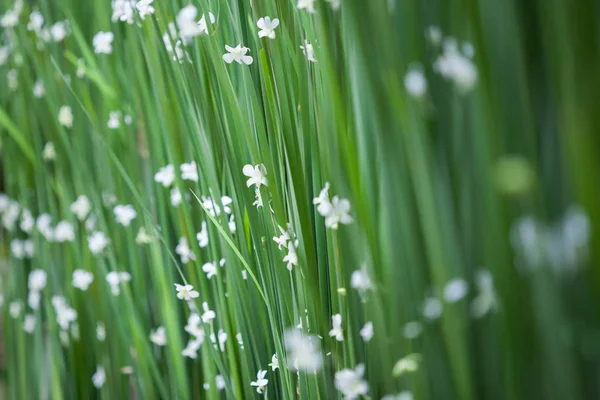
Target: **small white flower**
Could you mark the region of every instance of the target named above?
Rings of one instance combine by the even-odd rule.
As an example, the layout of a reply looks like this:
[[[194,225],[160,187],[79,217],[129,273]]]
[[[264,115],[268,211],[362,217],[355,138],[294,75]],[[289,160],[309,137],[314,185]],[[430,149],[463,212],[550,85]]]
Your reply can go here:
[[[184,300],[189,301],[198,297],[199,297],[199,293],[195,290],[194,289],[192,285],[186,284],[188,285],[183,285],[175,284],[175,286],[177,293],[177,297],[180,299]]]
[[[133,121],[133,119],[131,115],[127,114],[125,114],[124,117],[124,121],[126,125],[131,125]]]
[[[108,128],[111,129],[118,129],[120,125],[121,112],[119,111],[113,111],[109,113],[109,119],[107,123]]]
[[[272,368],[272,371],[274,371],[278,369],[279,367],[279,361],[277,355],[278,354],[273,354],[272,358],[271,363],[267,364]]]
[[[45,86],[43,81],[39,79],[35,82],[33,89],[33,91],[34,97],[38,98],[42,98],[45,94]]]
[[[361,295],[367,291],[373,289],[373,284],[368,274],[367,269],[367,265],[363,264],[360,269],[353,272],[351,276],[351,287],[358,290]]]
[[[434,64],[434,70],[447,79],[451,81],[460,89],[465,92],[471,90],[477,82],[478,75],[476,66],[468,56],[462,54],[459,50],[455,39],[451,38],[447,38],[444,42],[443,48],[443,52],[437,59]]]
[[[309,62],[312,62],[316,63],[317,61],[314,55],[314,49],[312,44],[311,44],[306,40],[304,40],[304,44],[300,46],[300,49],[302,49],[303,53],[306,57]]]
[[[100,231],[94,231],[88,238],[88,246],[90,250],[93,254],[99,254],[107,247],[109,242],[108,239],[104,233]]]
[[[298,259],[296,251],[294,244],[290,241],[287,246],[288,250],[288,252],[286,256],[284,256],[283,261],[287,263],[287,270],[292,271],[293,266],[298,266]]]
[[[190,162],[181,164],[180,169],[182,174],[182,178],[183,180],[187,180],[195,182],[197,182],[199,178],[198,175],[198,171],[196,163],[193,161]]]
[[[31,13],[29,22],[27,26],[28,31],[32,31],[36,32],[36,33],[40,31],[42,27],[44,22],[44,18],[42,14],[38,11],[37,10],[32,12]]]
[[[56,151],[53,142],[47,142],[44,147],[42,153],[43,159],[46,161],[52,161],[56,159]]]
[[[147,244],[152,242],[152,239],[150,235],[149,236],[144,228],[145,227],[140,227],[140,228],[137,233],[136,238],[136,243],[139,244]]]
[[[281,233],[281,236],[277,237],[277,236],[273,237],[273,239],[278,245],[278,249],[281,250],[282,246],[286,248],[289,240],[290,242],[290,237],[288,232],[283,228],[279,225],[278,227]]]
[[[392,371],[392,376],[396,377],[400,376],[406,373],[413,372],[417,371],[419,367],[419,363],[422,357],[418,354],[414,353],[408,355],[400,360],[393,366]]]
[[[106,331],[104,323],[101,321],[100,320],[97,324],[96,329],[96,336],[98,341],[103,342],[106,338]]]
[[[222,58],[226,63],[230,64],[235,61],[239,64],[244,64],[248,65],[252,64],[253,60],[251,56],[245,54],[251,49],[242,46],[240,43],[235,48],[225,45],[225,49],[229,52],[224,54]]]
[[[202,270],[207,274],[207,278],[210,279],[214,276],[217,275],[217,268],[216,263],[212,262],[207,262],[202,266]]]
[[[422,97],[426,93],[427,89],[427,81],[424,74],[422,70],[418,68],[411,68],[405,76],[404,83],[406,89],[409,94],[417,98]]]
[[[72,279],[72,285],[77,288],[83,291],[87,290],[94,279],[94,275],[90,272],[85,270],[79,269],[73,270]]]
[[[297,4],[297,8],[300,9],[304,9],[308,12],[311,13],[315,13],[315,10],[314,5],[316,0],[298,0]]]
[[[344,399],[352,400],[367,394],[368,390],[368,383],[363,379],[364,371],[364,364],[358,364],[354,370],[346,368],[335,373],[334,382],[335,388],[344,394]]]
[[[19,225],[22,231],[26,233],[31,233],[35,225],[35,220],[32,215],[30,210],[26,209],[23,209],[21,216],[21,220],[20,225]]]
[[[59,109],[58,118],[59,123],[67,128],[71,128],[73,125],[73,116],[72,112],[71,107],[64,105]]]
[[[19,10],[15,9],[11,9],[13,10],[8,10],[5,14],[0,17],[0,26],[4,27],[5,28],[12,28],[16,26],[18,24],[19,20]]]
[[[150,4],[152,4],[154,0],[141,0],[136,3],[136,9],[138,10],[140,17],[143,21],[146,15],[150,15],[154,14],[155,10],[153,6]]]
[[[150,335],[150,339],[152,343],[156,344],[158,346],[165,346],[167,342],[166,331],[166,330],[164,326],[159,326],[155,331],[151,331]]]
[[[259,370],[257,374],[257,380],[252,382],[251,381],[251,386],[255,386],[256,388],[257,393],[262,394],[269,381],[265,378],[267,371],[265,370]]]
[[[40,305],[41,296],[39,291],[30,291],[28,294],[27,302],[30,308],[34,310],[38,310]]]
[[[190,340],[181,354],[186,357],[193,359],[197,359],[197,352],[200,347],[203,341],[196,339],[193,340]]]
[[[106,378],[105,370],[103,366],[97,366],[96,372],[93,374],[92,379],[93,385],[98,389],[102,388],[105,382]]]
[[[184,330],[197,339],[203,341],[205,334],[203,329],[200,324],[201,322],[201,317],[196,312],[192,312],[188,318],[186,326],[185,325]]]
[[[75,202],[71,203],[70,209],[77,217],[82,222],[88,215],[91,209],[91,204],[88,198],[84,195],[80,195]]]
[[[181,204],[183,196],[182,195],[181,191],[177,188],[173,188],[170,192],[170,199],[172,206],[177,207]]]
[[[331,203],[331,208],[327,210],[325,217],[325,226],[333,229],[337,229],[339,224],[349,224],[353,222],[353,220],[349,213],[351,207],[350,202],[346,199],[342,199],[337,196],[334,196]]]
[[[259,188],[257,187],[255,190],[255,196],[256,200],[253,202],[253,206],[255,206],[258,208],[262,207],[263,205],[263,203]]]
[[[212,310],[209,307],[207,302],[203,302],[202,305],[204,312],[201,317],[202,321],[205,323],[210,323],[215,317],[216,319],[216,313]]]
[[[231,233],[235,233],[237,229],[237,227],[235,221],[234,216],[235,215],[231,214],[229,219],[228,226]]]
[[[227,334],[223,329],[219,329],[219,330],[216,337],[214,333],[210,333],[210,338],[214,348],[220,350],[221,352],[225,351],[225,344],[228,338]],[[218,345],[217,343],[218,340]]]
[[[135,1],[131,0],[112,0],[112,7],[113,13],[111,19],[113,23],[118,20],[129,24],[133,24],[134,20],[133,18],[134,14]]]
[[[266,16],[267,17],[261,18],[257,22],[257,26],[260,30],[258,33],[260,38],[267,37],[271,39],[276,39],[275,29],[279,24],[279,20],[275,17],[272,21],[270,17]]]
[[[175,170],[173,165],[170,164],[160,169],[154,176],[154,181],[161,184],[165,187],[169,187],[175,179]]]
[[[75,235],[73,226],[70,222],[66,221],[60,221],[56,226],[54,232],[54,237],[55,241],[60,242],[75,241]]]
[[[69,21],[65,20],[65,21],[56,22],[55,24],[51,26],[50,30],[50,34],[54,42],[61,42],[66,37],[70,34],[70,28]]]
[[[299,329],[288,329],[284,335],[284,343],[288,354],[287,361],[288,367],[295,369],[293,370],[303,371],[309,373],[316,373],[321,367],[323,363],[323,358],[320,349],[320,345],[316,336],[304,335]]]
[[[330,337],[334,337],[338,341],[343,341],[344,339],[343,334],[342,323],[342,319],[341,314],[337,313],[339,314],[334,314],[332,317],[332,324],[333,328],[330,330],[329,335]]]
[[[20,315],[23,309],[23,304],[22,302],[17,300],[18,301],[14,301],[9,304],[9,313],[12,318],[18,318]]]
[[[96,34],[93,39],[94,52],[97,54],[112,54],[112,42],[114,38],[114,34],[111,32],[103,32],[101,31]]]
[[[29,333],[33,333],[35,329],[36,322],[36,318],[35,315],[31,314],[26,314],[24,318],[23,328],[25,332]]]
[[[412,321],[407,323],[406,323],[403,328],[403,334],[406,339],[413,339],[417,337],[421,334],[423,329],[421,323],[417,321]]]
[[[224,379],[222,375],[217,375],[215,378],[215,383],[218,390],[220,391],[224,389],[225,389],[226,384]]]
[[[118,296],[120,293],[120,284],[127,282],[131,280],[131,276],[128,272],[124,272],[110,271],[106,276],[106,280],[111,287],[111,291],[114,296]]]
[[[372,338],[374,333],[373,328],[373,326],[372,322],[367,322],[362,328],[360,331],[360,334],[364,342],[369,342]]]
[[[132,205],[118,205],[114,207],[114,212],[116,219],[116,221],[120,224],[124,226],[129,226],[132,220],[136,218],[137,214],[135,210]]]
[[[43,270],[39,269],[35,269],[30,272],[28,278],[28,287],[30,291],[38,292],[42,290],[46,287],[47,281],[47,273]]]
[[[443,292],[444,298],[446,302],[450,303],[454,303],[459,301],[467,295],[468,291],[468,285],[466,281],[462,279],[457,279],[450,280],[445,286]]]
[[[181,9],[176,18],[177,25],[179,29],[179,34],[186,45],[192,38],[203,34],[208,35],[208,28],[204,14],[199,21],[196,21],[198,11],[196,7],[192,5],[189,5]],[[211,23],[215,22],[214,14],[209,13],[209,18]]]
[[[180,257],[183,264],[186,264],[191,260],[195,261],[196,259],[195,255],[188,245],[187,238],[185,237],[181,237],[175,251]]]
[[[425,300],[423,308],[423,314],[426,319],[430,320],[434,320],[440,317],[442,310],[442,304],[440,300],[434,297],[430,297]]]
[[[268,186],[268,182],[266,177],[267,173],[265,166],[263,164],[259,164],[254,166],[248,164],[243,167],[243,174],[249,178],[246,183],[247,187],[254,185],[256,185],[257,189],[262,185]]]
[[[86,72],[85,63],[83,59],[81,58],[79,58],[77,63],[76,76],[81,79],[82,78],[84,77]]]

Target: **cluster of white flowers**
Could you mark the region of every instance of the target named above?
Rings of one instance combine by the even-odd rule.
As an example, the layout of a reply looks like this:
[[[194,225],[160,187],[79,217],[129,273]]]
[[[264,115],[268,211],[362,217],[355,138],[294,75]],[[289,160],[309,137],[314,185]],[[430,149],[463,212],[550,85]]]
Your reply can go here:
[[[457,88],[464,92],[470,91],[477,83],[478,75],[477,67],[472,60],[474,53],[473,46],[467,42],[463,43],[461,50],[455,38],[448,37],[443,39],[442,52],[434,62],[434,70],[442,76],[455,84]]]
[[[118,129],[121,125],[121,119],[126,125],[130,125],[132,122],[132,118],[128,113],[123,116],[122,112],[117,110],[118,111],[111,111],[109,114],[109,118],[107,124],[108,128],[113,130]]]
[[[183,350],[181,354],[186,357],[194,359],[198,358],[197,357],[197,352],[201,346],[205,339],[205,333],[203,328],[201,324],[202,320],[201,316],[197,312],[192,312],[188,318],[186,326],[184,328],[185,331],[191,335],[191,339],[188,342],[186,346]]]
[[[52,296],[52,304],[54,308],[57,322],[61,330],[60,335],[61,340],[64,345],[67,345],[69,342],[69,337],[68,333],[69,327],[73,327],[77,318],[77,312],[72,308],[68,304],[65,298],[61,296]],[[71,335],[74,336],[76,339],[76,335]]]
[[[287,253],[282,260],[287,264],[287,268],[291,273],[293,266],[298,266],[298,262],[297,249],[300,242],[296,239],[296,235],[292,231],[291,226],[288,222],[287,226],[287,230],[280,226],[278,227],[280,231],[281,235],[273,237],[273,239],[278,245],[278,247],[281,251],[282,247],[287,249]]]
[[[118,223],[126,227],[130,225],[132,220],[136,218],[137,214],[135,210],[132,205],[118,205],[114,207],[114,212],[116,220]]]
[[[31,259],[34,254],[34,242],[30,239],[20,240],[22,239],[13,239],[10,243],[10,247],[12,256],[16,259]]]
[[[112,5],[112,16],[111,18],[112,22],[120,21],[129,24],[133,24],[135,12],[136,10],[139,14],[140,19],[144,20],[146,16],[154,14],[155,10],[152,4],[154,0],[142,0],[138,1],[130,0],[112,0],[111,7]]]
[[[112,48],[112,43],[114,39],[114,32],[108,32],[100,31],[94,36],[93,40],[94,52],[97,54],[112,54],[113,49]]]
[[[368,393],[368,383],[363,378],[365,368],[363,364],[359,364],[353,369],[346,368],[335,373],[334,380],[334,384],[337,390],[338,390],[344,395],[344,399],[352,400],[365,395]]]
[[[318,206],[317,210],[321,216],[325,218],[325,226],[336,230],[339,226],[339,224],[349,224],[353,222],[352,218],[349,214],[351,206],[349,200],[334,196],[330,201],[328,192],[330,187],[328,181],[320,192],[319,196],[313,199],[313,204]]]
[[[28,287],[29,291],[28,298],[28,303],[29,307],[33,310],[38,310],[39,308],[41,295],[40,294],[42,290],[46,287],[47,281],[47,275],[45,271],[38,269],[31,271],[28,277]]]
[[[83,291],[86,291],[94,280],[94,275],[90,272],[85,270],[79,269],[73,270],[72,279],[72,283],[73,287],[77,288]]]
[[[204,264],[203,263],[202,269],[206,274],[208,279],[211,279],[212,277],[217,275],[218,268],[217,267],[217,263],[215,262],[208,262]],[[219,262],[219,266],[222,267],[225,265],[225,260],[223,257]]]
[[[107,274],[105,279],[109,284],[111,288],[111,291],[114,296],[118,296],[120,293],[120,284],[128,282],[131,280],[131,275],[127,272],[122,272],[112,271]]]

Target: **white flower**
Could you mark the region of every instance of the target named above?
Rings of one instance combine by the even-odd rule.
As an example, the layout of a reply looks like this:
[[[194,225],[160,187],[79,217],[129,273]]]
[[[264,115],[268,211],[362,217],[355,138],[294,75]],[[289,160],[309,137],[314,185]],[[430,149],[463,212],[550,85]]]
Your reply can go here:
[[[221,208],[213,197],[208,197],[202,196],[202,204],[212,216],[218,216],[221,212]],[[229,196],[221,196],[221,203],[223,210],[226,214],[231,214],[232,210],[230,206],[233,201]]]
[[[217,375],[215,378],[215,383],[218,390],[220,391],[224,389],[226,385],[225,381],[222,375]]]
[[[118,296],[120,293],[120,289],[119,284],[127,282],[131,280],[131,276],[128,272],[124,272],[110,271],[106,276],[106,280],[111,287],[111,291],[114,296]]]
[[[263,377],[267,376],[266,375],[267,371],[265,370],[259,370],[257,374],[257,380],[252,382],[251,381],[251,386],[253,386],[257,387],[256,389],[257,393],[262,394],[265,388],[269,381]]]
[[[125,114],[124,117],[124,121],[126,125],[131,125],[133,121],[133,119],[131,115],[127,114]]]
[[[80,195],[76,200],[76,201],[71,204],[70,209],[77,217],[82,222],[88,215],[91,209],[91,205],[89,199],[84,195]]]
[[[85,222],[85,229],[89,231],[93,231],[95,228],[97,220],[96,216],[92,214],[90,214]]]
[[[87,290],[94,279],[94,275],[90,272],[82,269],[77,269],[73,271],[72,278],[72,285],[77,288],[83,291]]]
[[[133,0],[112,0],[112,7],[113,13],[111,19],[114,22],[118,20],[129,24],[133,24],[134,20],[133,19],[135,3]]]
[[[173,165],[169,164],[167,166],[160,168],[158,172],[154,176],[154,181],[161,184],[165,187],[169,187],[175,179],[175,170]]]
[[[358,364],[354,370],[346,368],[335,373],[334,382],[336,389],[343,393],[345,399],[351,400],[367,394],[368,390],[368,386],[367,382],[363,380],[364,370],[364,364]]]
[[[328,209],[326,214],[324,215],[325,219],[325,226],[333,229],[337,229],[339,224],[349,224],[353,222],[353,220],[349,213],[351,207],[350,202],[346,199],[341,199],[337,196],[334,196],[331,203],[331,207]]]
[[[199,297],[199,293],[195,290],[194,290],[193,286],[188,284],[184,285],[175,284],[175,286],[177,293],[177,297],[180,299],[184,300],[189,301],[198,297]]]
[[[444,298],[446,302],[450,303],[454,303],[459,301],[467,295],[468,291],[468,285],[466,281],[462,279],[453,279],[446,284],[443,291]]]
[[[332,10],[337,11],[341,6],[341,0],[325,0],[329,2],[332,9]]]
[[[362,294],[368,290],[372,289],[373,285],[367,271],[367,267],[364,263],[360,269],[354,271],[351,276],[351,287],[358,290]]]
[[[223,55],[222,57],[225,62],[229,64],[235,61],[239,64],[244,64],[248,65],[252,64],[253,60],[252,56],[245,55],[250,49],[246,47],[242,47],[239,43],[235,48],[225,45],[225,49],[229,52]]]
[[[35,82],[33,89],[33,91],[34,97],[38,98],[42,98],[44,96],[45,92],[45,86],[43,81],[39,79]]]
[[[27,233],[31,233],[35,225],[35,220],[32,215],[30,210],[26,209],[23,209],[21,216],[21,220],[20,227],[22,231]]]
[[[50,30],[50,34],[55,43],[61,42],[65,37],[69,35],[70,31],[70,28],[69,21],[65,20],[65,21],[58,22],[51,26]]]
[[[297,8],[300,9],[306,9],[307,12],[311,13],[315,13],[315,10],[314,5],[316,0],[298,0],[297,4]]]
[[[204,312],[201,317],[202,321],[205,323],[210,323],[215,317],[216,319],[216,313],[212,310],[209,307],[207,302],[203,302],[202,305]]]
[[[491,310],[497,308],[497,300],[493,283],[492,275],[487,270],[481,270],[476,272],[476,283],[478,290],[478,295],[472,302],[470,306],[471,314],[474,318],[479,318],[483,316]]]
[[[108,239],[104,233],[100,231],[94,231],[88,238],[88,246],[90,250],[93,254],[99,254],[107,247],[109,242]]]
[[[278,227],[281,233],[281,236],[277,237],[277,236],[273,237],[273,239],[278,245],[278,249],[281,250],[282,246],[286,248],[289,240],[290,242],[290,237],[288,232],[283,228],[279,225]]]
[[[59,123],[64,126],[70,129],[73,125],[73,116],[72,112],[71,107],[64,105],[59,109],[58,118]]]
[[[434,70],[447,79],[453,81],[455,85],[464,91],[469,91],[476,84],[478,76],[477,69],[468,56],[461,54],[454,39],[450,38],[445,40],[443,48],[443,52],[437,59],[434,64]]]
[[[313,204],[318,206],[317,211],[322,215],[326,215],[329,210],[330,206],[330,201],[328,193],[330,186],[329,182],[326,182],[324,188],[320,191],[319,196],[313,199]]]
[[[203,341],[196,339],[188,341],[186,348],[182,351],[182,353],[181,354],[186,357],[193,359],[197,359],[197,352],[200,347]]]
[[[170,199],[172,206],[177,207],[181,204],[183,196],[182,195],[181,191],[177,188],[173,188],[170,192]]]
[[[70,222],[66,221],[60,221],[56,226],[54,232],[54,238],[57,242],[61,242],[74,241],[75,239],[75,235],[73,226]]]
[[[421,323],[417,321],[413,321],[406,323],[403,328],[403,334],[406,339],[413,339],[417,337],[422,333],[422,328],[423,330]]]
[[[44,147],[42,153],[43,159],[46,161],[52,161],[56,159],[56,151],[53,142],[47,142]]]
[[[411,68],[405,76],[404,83],[405,87],[409,94],[415,97],[422,97],[426,93],[427,89],[427,81],[424,74],[422,70],[417,68]]]
[[[278,354],[273,354],[272,358],[271,363],[267,364],[272,368],[272,371],[274,371],[278,369],[279,367],[279,361],[277,355]]]
[[[143,21],[146,15],[150,15],[154,14],[155,10],[151,5],[152,4],[154,0],[141,0],[136,3],[136,9],[138,10],[140,17]]]
[[[104,323],[101,321],[100,320],[97,324],[96,329],[96,336],[98,341],[103,342],[106,338],[106,331]]]
[[[255,192],[255,196],[256,200],[252,204],[258,208],[259,208],[263,206],[263,203],[259,188],[257,187],[256,186]]]
[[[182,263],[186,264],[191,260],[196,260],[195,254],[193,252],[190,248],[188,244],[187,239],[186,237],[181,237],[175,251],[180,257]]]
[[[92,379],[93,385],[98,389],[102,388],[105,382],[106,378],[105,370],[103,366],[97,366],[96,372],[93,374]]]
[[[42,27],[44,22],[44,18],[42,14],[38,11],[37,10],[32,12],[31,13],[29,22],[27,26],[28,31],[40,32],[38,31],[40,31]]]
[[[93,39],[94,52],[97,54],[112,54],[112,42],[114,38],[114,34],[111,32],[103,32],[101,31],[96,34]]]
[[[31,314],[26,314],[24,318],[23,328],[25,332],[29,333],[33,333],[35,329],[36,321],[35,315]]]
[[[147,244],[152,242],[152,239],[150,235],[149,236],[144,228],[145,227],[140,227],[140,228],[137,233],[136,238],[136,243],[139,244]]]
[[[199,178],[198,176],[198,172],[196,163],[193,161],[190,162],[181,164],[180,168],[182,175],[182,179],[185,180],[194,181],[192,182],[197,182]]]
[[[272,20],[267,16],[263,18],[260,18],[257,22],[257,26],[260,30],[258,33],[260,38],[267,37],[271,39],[276,39],[275,29],[279,24],[279,20],[276,18]]]
[[[184,43],[188,43],[193,37],[203,34],[208,34],[207,24],[204,15],[202,17],[199,21],[195,21],[199,10],[193,5],[189,5],[181,9],[176,18],[177,25],[179,29],[179,33]],[[214,23],[215,19],[213,14],[209,13],[210,22]]]
[[[155,331],[151,331],[150,335],[150,339],[152,343],[156,344],[158,346],[165,346],[167,342],[166,331],[166,330],[164,326],[159,326]]]
[[[207,278],[210,279],[214,276],[217,275],[217,268],[216,263],[212,262],[207,262],[202,266],[202,270],[207,274]]]
[[[372,339],[374,333],[373,329],[373,325],[372,322],[367,322],[360,331],[360,334],[363,340],[363,341],[368,342]]]
[[[54,231],[51,226],[51,216],[45,213],[37,217],[36,224],[38,230],[46,239],[46,240],[50,241],[54,239]]]
[[[288,252],[286,256],[284,256],[283,261],[287,263],[287,270],[292,271],[293,266],[298,266],[298,259],[296,251],[294,244],[290,241],[288,244],[287,249],[288,247]]]
[[[262,185],[268,186],[268,182],[266,177],[267,173],[265,166],[263,164],[259,164],[254,166],[248,164],[243,167],[243,174],[250,178],[246,182],[247,188],[255,184],[257,189]]]
[[[339,314],[334,314],[332,317],[332,324],[333,328],[330,330],[329,335],[330,337],[334,337],[338,341],[343,341],[344,339],[343,334],[342,323],[342,319],[341,314],[337,313]]]
[[[109,119],[107,123],[108,128],[111,129],[118,129],[120,125],[121,112],[119,111],[113,111],[109,113]]]
[[[203,14],[201,18],[198,22],[198,25],[202,34],[208,35],[208,25],[206,21],[205,15]],[[210,23],[213,24],[215,23],[215,19],[214,15],[210,12],[208,13],[209,17]]]
[[[232,234],[236,232],[237,229],[235,221],[234,216],[235,215],[231,214],[229,219],[228,224],[229,229]]]
[[[440,300],[434,297],[430,297],[425,300],[423,308],[423,314],[426,319],[430,320],[434,320],[440,317],[442,310],[442,304]]]
[[[23,309],[23,304],[22,302],[17,300],[18,301],[14,301],[9,304],[9,313],[12,318],[18,318],[20,315]]]
[[[210,338],[214,348],[219,349],[222,353],[225,349],[225,344],[228,338],[228,336],[226,332],[221,329],[220,328],[217,334],[216,338],[214,333],[210,333]],[[217,344],[217,339],[218,341],[218,347]]]
[[[317,61],[314,55],[314,49],[312,44],[311,44],[306,40],[304,40],[304,44],[300,46],[300,49],[302,49],[303,53],[306,57],[308,61],[316,63]]]
[[[114,209],[115,216],[118,223],[124,226],[129,226],[132,220],[136,218],[137,214],[135,210],[132,205],[117,205]]]
[[[77,63],[76,76],[79,78],[83,78],[85,75],[86,71],[85,67],[85,63],[83,59],[81,58],[79,58]]]
[[[28,287],[30,291],[34,291],[38,292],[44,289],[47,283],[47,273],[43,270],[39,269],[35,269],[30,272],[28,278]]]
[[[38,310],[39,308],[41,297],[40,292],[36,291],[30,291],[28,294],[27,302],[30,308],[34,310]]]

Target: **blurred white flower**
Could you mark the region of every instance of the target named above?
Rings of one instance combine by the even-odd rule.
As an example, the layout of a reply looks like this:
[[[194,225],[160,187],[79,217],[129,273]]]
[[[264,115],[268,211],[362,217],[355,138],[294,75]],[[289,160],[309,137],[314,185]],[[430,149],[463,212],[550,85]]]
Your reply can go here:
[[[165,327],[163,326],[159,326],[158,328],[150,333],[150,338],[151,342],[158,346],[165,346],[167,342],[166,331]]]
[[[9,313],[12,318],[18,318],[20,315],[23,309],[23,304],[21,301],[17,300],[12,302],[9,305]]]
[[[200,347],[202,343],[203,342],[197,339],[193,339],[195,340],[190,340],[184,349],[181,354],[186,357],[193,359],[197,359],[197,352]]]
[[[131,0],[112,0],[112,9],[113,13],[111,18],[112,22],[119,21],[125,22],[129,24],[133,24],[134,20],[133,18],[135,5],[135,1]]]
[[[25,332],[29,333],[33,333],[35,329],[36,322],[36,318],[35,315],[31,314],[26,314],[24,318],[23,328]]]
[[[43,270],[39,269],[35,269],[30,272],[28,278],[28,287],[30,291],[34,291],[38,292],[42,290],[46,287],[47,281],[47,273]]]
[[[195,261],[196,259],[195,255],[188,245],[188,242],[186,237],[181,237],[177,246],[176,247],[175,251],[180,257],[182,264],[186,264],[191,260]]]
[[[105,384],[106,376],[104,367],[99,365],[100,366],[97,366],[96,372],[93,374],[92,379],[93,385],[98,389],[103,388],[101,387]]]
[[[449,303],[454,303],[459,301],[467,295],[468,291],[468,286],[467,282],[463,279],[456,278],[446,283],[444,287],[443,294],[445,301]]]
[[[421,323],[417,321],[410,321],[405,324],[403,328],[403,334],[406,339],[413,339],[417,337],[421,334],[423,329]]]
[[[116,219],[118,223],[124,226],[129,226],[132,220],[136,218],[137,214],[133,206],[128,204],[129,205],[118,205],[114,207],[114,212]]]
[[[106,338],[106,331],[104,323],[102,321],[98,321],[96,328],[96,336],[98,341],[103,342]]]
[[[107,123],[108,128],[111,129],[118,129],[120,125],[121,112],[119,111],[113,111],[109,113],[109,119]]]
[[[198,173],[197,164],[193,161],[190,162],[181,164],[180,168],[182,175],[181,175],[183,180],[187,180],[195,182],[197,182],[199,178]]]
[[[198,11],[196,7],[192,5],[189,5],[181,9],[176,18],[177,27],[179,28],[179,33],[184,43],[188,43],[192,38],[204,34],[208,34],[207,24],[204,14],[199,21],[196,21]],[[215,19],[213,14],[209,12],[209,18],[211,23],[214,23]]]
[[[296,251],[294,244],[291,240],[287,246],[288,252],[286,256],[284,256],[283,261],[287,263],[287,270],[292,271],[293,266],[297,266],[298,264],[298,259]]]
[[[23,209],[21,215],[21,220],[20,225],[19,225],[22,231],[26,233],[31,233],[35,225],[35,220],[30,210],[26,209]]]
[[[76,201],[71,204],[70,209],[77,217],[82,222],[88,215],[91,209],[91,204],[88,198],[84,195],[80,195],[76,200]]]
[[[363,341],[368,342],[371,340],[374,334],[373,326],[372,322],[368,322],[361,328],[360,332],[361,338],[362,336]]]
[[[259,370],[257,374],[257,380],[252,382],[251,381],[251,386],[255,386],[256,388],[257,393],[262,394],[269,381],[265,378],[267,371],[265,370]]]
[[[104,32],[100,31],[94,36],[93,40],[94,52],[97,54],[112,54],[112,42],[114,39],[114,34],[111,32]]]
[[[82,269],[77,269],[73,271],[72,278],[72,285],[77,288],[83,291],[87,290],[94,279],[94,275],[90,272]]]
[[[39,11],[35,10],[35,11],[31,12],[29,21],[27,26],[27,30],[36,32],[36,33],[40,31],[42,27],[44,22],[44,18],[43,16]]]
[[[433,25],[427,28],[426,32],[426,36],[430,43],[434,45],[434,46],[438,46],[441,42],[443,37],[441,29],[437,26]]]
[[[186,284],[188,285],[183,285],[175,284],[175,286],[177,293],[177,297],[180,299],[184,300],[189,301],[198,297],[199,297],[199,293],[195,290],[194,289],[192,285]]]
[[[412,400],[414,399],[412,393],[408,391],[404,391],[397,394],[394,394],[386,395],[380,400]]]
[[[120,293],[120,284],[131,281],[131,275],[127,272],[110,271],[106,276],[106,280],[111,287],[111,291],[114,296],[118,296]]]
[[[222,57],[225,62],[229,64],[235,61],[239,64],[244,64],[248,65],[252,64],[253,60],[252,56],[246,55],[250,49],[246,47],[242,47],[239,43],[235,48],[225,45],[225,49],[229,52],[223,55]]]
[[[202,315],[201,316],[202,322],[206,323],[210,323],[215,317],[216,319],[216,313],[212,310],[209,307],[207,302],[203,302],[202,305],[204,311]]]
[[[275,17],[272,21],[270,17],[266,16],[267,17],[261,18],[257,21],[257,27],[261,30],[259,30],[258,34],[260,38],[267,37],[271,39],[275,39],[276,37],[275,28],[277,28],[279,24],[279,20]]]
[[[203,263],[202,269],[206,274],[208,279],[211,279],[213,276],[217,275],[217,268],[216,263],[212,262],[208,262],[204,264]]]
[[[351,287],[358,290],[361,295],[367,291],[373,289],[373,284],[368,274],[366,264],[363,264],[360,269],[353,272],[351,276]]]
[[[476,66],[468,56],[461,54],[458,48],[456,41],[452,38],[448,38],[444,41],[443,52],[436,60],[434,64],[434,70],[445,78],[452,81],[457,87],[463,91],[468,91],[473,88],[477,81],[478,75]]]
[[[335,373],[334,382],[335,388],[344,394],[344,399],[355,399],[368,393],[368,383],[363,379],[364,371],[364,364],[358,364],[354,370],[346,368]]]
[[[53,41],[58,43],[64,40],[70,33],[70,25],[68,19],[63,21],[57,22],[53,25],[51,27],[49,32],[51,37]]]
[[[210,338],[214,348],[218,349],[222,352],[225,351],[225,344],[228,338],[228,337],[227,333],[221,329],[220,328],[215,337],[215,334],[213,333],[210,334]]]
[[[259,164],[254,166],[248,164],[243,167],[243,174],[250,178],[246,182],[247,188],[255,184],[257,189],[262,185],[268,186],[268,182],[266,177],[267,173],[265,166],[263,164]]]
[[[434,297],[430,297],[425,300],[423,307],[423,315],[426,319],[430,320],[434,320],[440,317],[442,310],[442,304],[440,300]]]
[[[297,8],[300,9],[304,9],[308,12],[311,13],[315,13],[315,10],[314,5],[316,0],[298,0],[297,4]]]
[[[339,314],[334,314],[332,317],[332,328],[329,333],[330,338],[331,337],[335,337],[336,341],[343,341],[344,339],[343,334],[342,323],[342,319],[341,314],[337,313]]]
[[[88,238],[88,246],[90,250],[93,254],[99,254],[107,247],[109,242],[108,239],[104,233],[100,231],[94,231]]]
[[[136,243],[139,244],[147,244],[152,242],[152,236],[148,235],[144,227],[140,227],[137,233],[136,238]]]
[[[60,221],[56,226],[54,230],[54,240],[58,242],[70,242],[75,240],[75,234],[73,226],[70,222],[66,221]]]
[[[155,11],[154,6],[153,8],[151,4],[152,4],[154,0],[141,0],[137,2],[135,6],[139,13],[140,17],[143,21],[146,15],[150,15],[154,14]]]
[[[413,353],[408,355],[400,360],[393,366],[392,370],[392,374],[394,377],[398,377],[406,373],[414,372],[418,370],[421,358],[420,354]]]
[[[314,49],[312,44],[311,44],[306,40],[304,40],[304,44],[300,46],[300,49],[302,49],[303,53],[306,57],[308,61],[316,63],[317,61],[314,55]]]
[[[45,87],[44,83],[41,79],[37,79],[35,83],[33,89],[33,91],[34,97],[38,98],[42,98],[45,94]]]
[[[154,176],[154,181],[161,184],[165,187],[169,187],[175,179],[175,170],[173,165],[169,164],[167,166],[160,168],[158,172]]]
[[[271,363],[268,364],[272,369],[273,372],[279,368],[279,361],[277,355],[278,354],[273,354],[272,357]]]
[[[224,379],[222,375],[217,375],[215,378],[215,383],[218,390],[220,391],[224,389],[225,389],[226,384]]]
[[[67,128],[71,128],[73,125],[73,116],[72,112],[71,107],[64,105],[59,109],[58,118],[59,123]]]
[[[181,204],[183,196],[182,195],[181,191],[177,188],[173,188],[170,192],[170,197],[171,205],[175,207],[177,207]]]
[[[404,84],[407,91],[411,96],[419,98],[423,96],[427,91],[427,81],[425,76],[421,68],[414,67],[409,70],[405,76],[404,80]]]

